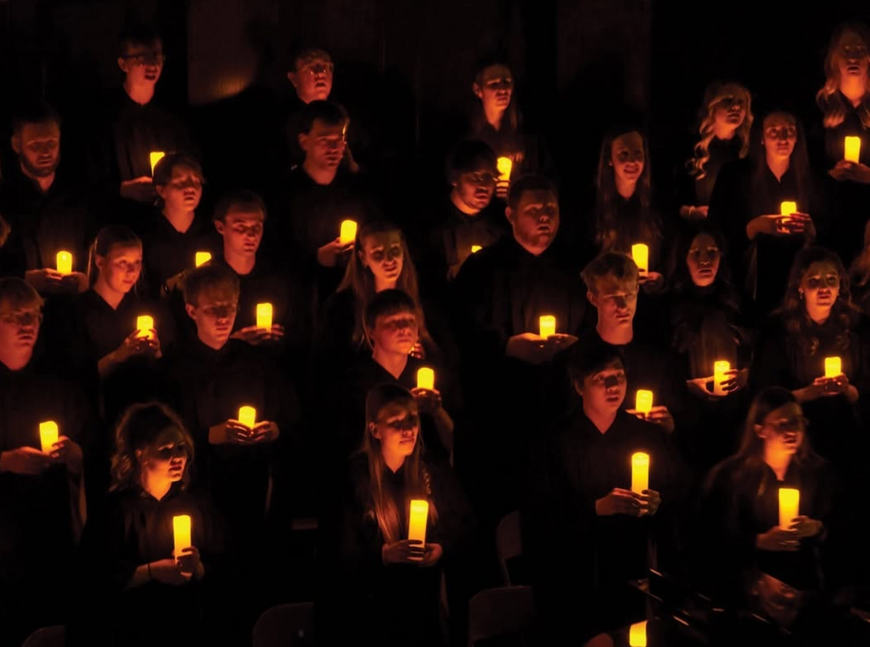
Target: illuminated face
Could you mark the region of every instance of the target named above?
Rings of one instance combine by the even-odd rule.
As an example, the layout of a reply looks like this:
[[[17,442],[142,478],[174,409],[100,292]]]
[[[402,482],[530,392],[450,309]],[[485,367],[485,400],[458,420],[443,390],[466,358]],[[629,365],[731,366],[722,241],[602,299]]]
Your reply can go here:
[[[613,329],[624,327],[631,328],[636,310],[638,291],[637,281],[626,281],[620,282],[608,277],[597,281],[597,293],[587,293],[587,298],[597,309],[599,322],[604,328]]]
[[[619,361],[616,365],[607,367],[593,374],[586,376],[580,389],[578,391],[584,400],[584,407],[597,412],[604,412],[615,413],[623,403],[626,393],[626,377],[623,365]]]
[[[734,130],[740,127],[744,122],[747,112],[747,102],[744,90],[738,86],[729,84],[723,88],[722,93],[713,108],[713,118],[717,126],[722,126]]]
[[[332,169],[337,168],[343,157],[346,145],[344,125],[330,125],[319,119],[315,119],[309,134],[302,133],[298,136],[301,149],[306,153],[306,162],[310,162],[316,167],[324,169]]]
[[[794,117],[785,113],[773,113],[765,118],[763,125],[763,143],[768,159],[789,159],[797,142],[797,127]]]
[[[515,239],[525,248],[538,255],[546,250],[555,238],[559,229],[560,217],[559,206],[556,196],[548,190],[528,190],[523,192],[519,199],[516,210],[508,208],[506,212],[507,217],[512,226]]]
[[[175,213],[183,211],[191,211],[197,208],[202,196],[203,177],[194,169],[184,165],[179,165],[173,168],[171,180],[165,186],[155,185],[156,191],[164,201],[167,211]]]
[[[693,283],[699,287],[706,287],[713,284],[716,278],[721,260],[720,251],[714,237],[706,233],[701,233],[694,238],[688,251],[686,261]]]
[[[629,184],[635,184],[643,172],[645,164],[644,143],[643,138],[639,132],[633,131],[621,135],[613,140],[611,147],[611,164],[614,169],[614,173],[617,178]]]
[[[196,322],[198,338],[210,348],[222,348],[228,340],[236,318],[238,301],[238,294],[232,294],[229,290],[217,289],[210,289],[201,294],[198,305],[186,304],[187,313]]]
[[[377,317],[374,328],[368,331],[373,346],[390,353],[408,355],[418,340],[418,326],[416,314],[412,312],[400,312],[390,315]]]
[[[513,83],[511,70],[507,66],[501,65],[493,65],[484,69],[480,76],[480,82],[474,84],[473,89],[476,95],[482,102],[485,110],[496,112],[506,110],[510,104],[512,95]]]
[[[132,86],[140,86],[146,84],[155,85],[159,79],[165,62],[161,40],[157,40],[149,44],[128,44],[124,55],[118,59],[119,66],[126,75],[126,82]]]
[[[362,248],[359,253],[360,260],[363,266],[371,271],[375,278],[382,283],[391,283],[397,281],[402,271],[404,262],[403,247],[400,231],[391,231],[366,235],[360,242]]]
[[[116,293],[125,294],[129,292],[138,281],[141,273],[143,256],[141,244],[117,244],[112,246],[105,256],[96,255],[95,260],[99,273],[100,280]]]
[[[378,419],[370,425],[370,431],[374,437],[380,440],[382,454],[394,456],[408,456],[413,453],[419,430],[419,417],[417,405],[413,402],[405,404],[391,404],[384,407],[379,413]]]
[[[140,461],[143,479],[174,482],[180,481],[184,474],[190,455],[190,449],[181,431],[175,428],[167,428],[161,432],[155,440],[154,444],[145,450],[137,450],[137,456]]]
[[[30,123],[24,124],[19,135],[14,136],[12,142],[13,148],[18,155],[20,163],[26,174],[32,177],[48,177],[56,171],[60,161],[60,128],[57,122],[51,121],[43,123]]]
[[[487,207],[491,201],[495,191],[496,183],[496,169],[481,168],[461,173],[458,177],[454,190],[463,204],[471,210],[480,211]]]
[[[6,353],[14,353],[33,348],[37,341],[42,319],[41,311],[38,305],[14,307],[5,299],[0,302],[0,348]]]
[[[841,81],[851,78],[866,80],[870,63],[870,54],[868,54],[868,44],[864,42],[858,34],[852,31],[845,31],[837,43],[836,60],[837,68],[839,72]]]
[[[332,89],[334,66],[327,54],[323,53],[297,60],[295,70],[288,73],[288,78],[294,86],[301,101],[307,104],[315,100],[327,100]]]
[[[840,276],[834,264],[829,262],[817,262],[809,266],[800,283],[800,289],[807,307],[824,310],[832,307],[838,298],[840,290]]]
[[[226,214],[225,222],[215,221],[216,231],[224,238],[224,248],[231,251],[235,254],[245,256],[255,256],[262,240],[264,228],[264,215],[262,211],[249,211],[231,210]]]
[[[790,402],[768,414],[761,425],[755,425],[756,434],[764,440],[765,449],[776,453],[794,455],[803,444],[806,432],[806,421],[799,403]]]

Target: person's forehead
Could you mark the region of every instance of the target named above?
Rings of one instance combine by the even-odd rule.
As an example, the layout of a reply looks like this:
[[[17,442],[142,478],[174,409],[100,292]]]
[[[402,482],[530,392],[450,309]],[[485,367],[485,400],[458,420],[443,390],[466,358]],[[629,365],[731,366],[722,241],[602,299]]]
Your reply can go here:
[[[487,82],[504,78],[511,78],[512,76],[511,70],[506,65],[493,65],[484,69],[481,75],[483,82]]]
[[[828,261],[819,261],[811,264],[807,269],[805,276],[810,277],[825,274],[838,274],[836,266],[832,263]]]
[[[344,131],[345,127],[343,124],[331,124],[326,122],[319,118],[315,118],[312,124],[311,134],[319,136],[332,135],[342,135]]]
[[[113,258],[128,257],[136,257],[141,258],[142,254],[142,248],[140,243],[117,243],[112,245],[108,255]]]
[[[403,310],[401,311],[377,317],[376,324],[388,324],[396,321],[409,320],[416,320],[416,315],[413,311],[407,310]]]
[[[19,303],[13,304],[11,300],[7,298],[0,299],[0,312],[5,313],[13,313],[17,314],[30,313],[40,313],[40,307],[38,303]]]
[[[468,175],[489,172],[491,173],[496,171],[496,164],[490,164],[484,160],[478,160],[460,171],[461,175]]]
[[[258,209],[254,210],[245,208],[232,208],[226,215],[226,221],[236,223],[247,223],[264,222],[264,215],[262,211]]]
[[[519,203],[521,207],[525,207],[545,205],[557,205],[557,198],[551,191],[540,189],[524,191],[520,198]]]
[[[767,116],[764,121],[764,128],[784,126],[794,126],[796,122],[794,117],[786,113],[774,113],[774,114]]]
[[[128,42],[124,48],[128,55],[132,55],[156,53],[162,53],[162,39],[156,39],[148,43],[134,43]]]
[[[22,139],[26,142],[31,142],[43,140],[56,139],[60,138],[60,128],[58,123],[53,120],[43,122],[32,122],[24,124],[21,131]]]
[[[301,68],[317,64],[326,65],[332,63],[331,56],[326,52],[322,50],[318,50],[316,51],[308,52],[297,58],[296,63],[297,67]]]
[[[613,140],[613,148],[641,148],[643,145],[643,138],[639,132],[635,131],[631,131],[620,135]]]
[[[233,292],[231,288],[221,286],[209,288],[203,291],[200,297],[200,307],[219,306],[229,306],[236,305],[238,298]]]
[[[614,360],[605,366],[603,366],[592,372],[588,377],[591,378],[595,378],[600,376],[607,377],[624,373],[624,367],[621,361],[617,360]]]
[[[170,444],[178,444],[184,440],[184,436],[178,428],[174,427],[167,427],[159,433],[155,440],[155,446],[159,447]]]
[[[788,402],[771,411],[766,417],[766,419],[772,421],[781,419],[800,412],[800,406],[795,402]]]
[[[363,239],[363,243],[366,248],[375,248],[390,245],[401,244],[401,236],[398,230],[391,231],[367,234]]]
[[[400,417],[410,412],[413,413],[417,408],[416,404],[412,401],[405,403],[390,403],[384,406],[381,411],[381,416],[386,419]]]
[[[622,295],[634,292],[636,288],[636,280],[624,278],[619,279],[612,275],[606,275],[606,276],[598,278],[596,282],[598,287],[599,294],[604,297]]]
[[[186,164],[180,164],[173,167],[172,172],[172,178],[183,178],[191,176],[202,179],[202,175],[198,170],[191,166]]]

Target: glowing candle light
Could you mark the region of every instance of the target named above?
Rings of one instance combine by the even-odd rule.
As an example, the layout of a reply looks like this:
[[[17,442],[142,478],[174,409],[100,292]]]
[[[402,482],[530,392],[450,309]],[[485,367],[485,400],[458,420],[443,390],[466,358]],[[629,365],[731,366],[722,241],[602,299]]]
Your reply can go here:
[[[426,532],[427,528],[429,504],[426,500],[413,499],[410,503],[409,528],[408,539],[421,541],[421,546],[425,546]]]
[[[783,216],[790,216],[798,211],[796,202],[792,201],[785,201],[781,203],[780,214]]]
[[[497,168],[499,175],[499,181],[509,181],[512,170],[512,162],[511,158],[505,157],[499,157],[497,160]]]
[[[66,251],[59,251],[56,257],[57,267],[57,271],[62,274],[70,274],[72,271],[72,254]]]
[[[271,303],[259,303],[256,307],[256,314],[257,328],[268,330],[271,330],[272,326],[273,312],[273,307]]]
[[[556,334],[556,317],[549,315],[540,316],[539,322],[540,332],[540,337],[546,339]]]
[[[630,627],[629,636],[629,647],[647,647],[647,621],[643,621],[641,622],[632,624]]]
[[[825,378],[834,378],[842,374],[842,363],[840,357],[826,357],[824,361],[825,373]]]
[[[165,152],[159,151],[150,152],[150,164],[152,173],[152,177],[153,176],[155,168],[158,162],[165,156]]]
[[[722,382],[728,379],[726,373],[731,370],[730,362],[726,361],[714,361],[714,376],[713,393],[719,395],[726,395],[727,393],[722,386]]]
[[[140,337],[150,337],[151,331],[154,327],[154,322],[153,317],[146,315],[137,317],[137,325],[136,326]]]
[[[632,476],[631,491],[640,494],[645,490],[649,489],[649,470],[650,458],[647,453],[638,452],[631,455],[632,471]]]
[[[482,246],[478,245],[472,245],[471,248],[471,252],[472,254],[476,253],[482,249]]]
[[[435,375],[433,369],[426,367],[418,369],[417,376],[417,388],[421,389],[434,390],[434,381]]]
[[[649,414],[653,405],[653,392],[649,390],[645,390],[641,389],[636,392],[636,404],[635,409],[640,413],[644,414],[645,416]]]
[[[647,273],[649,270],[649,249],[648,245],[642,243],[632,244],[631,255],[640,273]]]
[[[42,452],[46,454],[50,454],[54,445],[58,442],[59,436],[59,431],[57,423],[53,421],[46,421],[39,424],[39,428]]]
[[[779,523],[780,527],[786,529],[790,527],[793,520],[799,516],[799,505],[800,493],[798,489],[790,488],[779,488]]]
[[[199,251],[195,253],[195,267],[199,267],[212,259],[211,253],[206,251]]]
[[[340,242],[344,245],[355,242],[357,232],[357,223],[352,220],[345,220],[341,222],[340,231]]]
[[[174,549],[174,557],[180,557],[184,550],[192,546],[192,538],[191,540],[192,530],[191,517],[188,515],[175,515],[173,519]]]
[[[860,137],[854,136],[845,136],[844,153],[844,160],[855,163],[859,163],[860,159],[861,140]]]
[[[249,428],[253,428],[256,424],[256,408],[249,406],[243,406],[239,408],[238,421]]]

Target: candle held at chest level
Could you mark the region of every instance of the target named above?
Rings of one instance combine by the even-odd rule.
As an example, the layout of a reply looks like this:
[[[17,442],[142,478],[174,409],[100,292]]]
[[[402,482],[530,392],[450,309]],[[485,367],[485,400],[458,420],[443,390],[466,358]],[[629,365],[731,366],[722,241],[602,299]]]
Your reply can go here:
[[[192,528],[191,517],[188,515],[177,515],[173,517],[174,555],[176,558],[182,555],[183,551],[192,546]]]
[[[824,361],[825,377],[828,378],[834,378],[842,374],[842,362],[840,357],[826,357]]]
[[[152,328],[154,330],[154,322],[153,317],[146,315],[137,317],[137,326],[138,336],[143,337],[150,337]]]
[[[70,274],[72,271],[72,253],[65,251],[58,252],[56,257],[57,271],[62,274]]]
[[[540,316],[539,323],[539,329],[540,337],[546,339],[556,334],[556,320],[555,316],[548,315]]]
[[[860,161],[861,140],[860,137],[854,136],[846,136],[844,143],[844,160],[858,164]]]
[[[415,499],[410,501],[410,510],[408,526],[409,528],[408,539],[420,541],[422,546],[425,546],[429,506],[428,502],[424,500]]]
[[[649,270],[649,249],[648,245],[642,243],[632,244],[631,253],[632,258],[637,266],[640,273],[647,273]]]
[[[272,326],[273,316],[273,307],[271,303],[259,303],[256,307],[256,314],[257,328],[271,331]]]
[[[435,376],[433,368],[423,367],[417,371],[417,388],[421,389],[434,390],[434,382]]]
[[[641,622],[635,623],[630,626],[629,635],[629,647],[647,647],[647,621],[643,621]]]
[[[641,495],[644,490],[649,489],[649,476],[650,458],[648,454],[643,452],[638,452],[631,455],[632,471],[632,476],[631,491]]]
[[[713,393],[717,395],[728,395],[721,384],[729,378],[725,374],[731,370],[730,362],[726,361],[716,361],[714,364],[714,376]]]
[[[636,392],[636,404],[635,409],[640,413],[647,415],[649,414],[653,405],[653,392],[649,390],[645,390],[641,389]]]
[[[53,446],[58,442],[59,436],[59,429],[57,423],[53,421],[46,421],[39,424],[40,439],[42,452],[49,455],[53,450]]]
[[[799,516],[799,506],[800,494],[799,490],[792,488],[779,488],[779,523],[780,527],[786,529],[790,527],[793,519]]]
[[[340,242],[343,246],[354,242],[357,234],[357,223],[352,220],[345,220],[341,222],[340,231]]]
[[[253,428],[256,424],[256,408],[249,406],[243,406],[239,408],[238,419],[241,423],[249,428]]]

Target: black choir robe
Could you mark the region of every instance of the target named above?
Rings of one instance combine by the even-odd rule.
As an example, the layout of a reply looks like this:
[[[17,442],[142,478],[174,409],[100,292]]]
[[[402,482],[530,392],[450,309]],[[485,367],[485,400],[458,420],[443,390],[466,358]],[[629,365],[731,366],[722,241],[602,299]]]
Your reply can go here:
[[[708,206],[720,171],[726,164],[740,159],[739,155],[742,145],[742,140],[736,136],[729,140],[722,140],[714,136],[708,147],[709,158],[704,168],[704,176],[700,178],[690,175],[685,164],[680,164],[677,183],[678,201],[677,209],[681,206]]]

